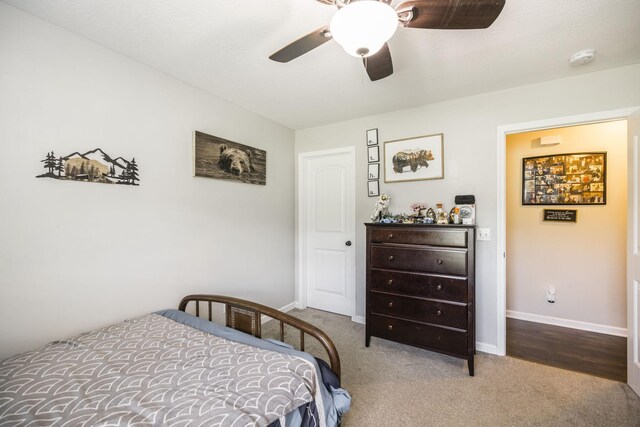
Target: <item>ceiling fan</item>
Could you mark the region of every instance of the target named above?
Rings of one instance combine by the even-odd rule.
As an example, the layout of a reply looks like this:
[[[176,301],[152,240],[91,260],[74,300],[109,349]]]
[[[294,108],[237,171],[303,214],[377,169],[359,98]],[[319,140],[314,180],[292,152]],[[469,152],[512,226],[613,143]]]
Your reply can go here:
[[[319,28],[288,45],[271,55],[270,59],[279,62],[286,63],[318,47],[332,39],[336,40],[349,54],[362,58],[367,74],[372,81],[383,79],[393,73],[393,66],[387,41],[393,36],[398,25],[411,28],[438,29],[479,29],[488,28],[500,14],[505,4],[505,0],[425,0],[403,1],[394,8],[390,6],[391,0],[316,0],[327,5],[335,6],[339,9],[332,18],[330,25]]]

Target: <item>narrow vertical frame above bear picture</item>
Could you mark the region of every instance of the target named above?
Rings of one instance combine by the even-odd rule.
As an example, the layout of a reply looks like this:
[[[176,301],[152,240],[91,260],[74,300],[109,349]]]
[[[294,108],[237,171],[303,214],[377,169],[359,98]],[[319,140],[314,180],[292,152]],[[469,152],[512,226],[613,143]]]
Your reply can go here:
[[[441,132],[440,134],[429,135],[389,141],[384,142],[384,164],[385,182],[389,183],[421,180],[444,179],[444,151],[443,146],[444,140],[444,136]]]
[[[200,132],[194,131],[194,176],[230,180],[261,185],[266,185],[266,151]]]

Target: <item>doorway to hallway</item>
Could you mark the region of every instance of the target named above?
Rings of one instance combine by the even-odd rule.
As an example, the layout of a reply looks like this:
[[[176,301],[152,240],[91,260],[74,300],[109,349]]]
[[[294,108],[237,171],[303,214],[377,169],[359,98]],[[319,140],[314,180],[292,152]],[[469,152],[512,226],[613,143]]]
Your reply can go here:
[[[626,311],[627,155],[626,120],[621,120],[523,132],[507,135],[506,142],[506,354],[560,367],[585,371],[592,365],[591,374],[626,379]],[[544,209],[575,212],[576,222],[561,222],[544,220]],[[570,165],[565,159],[578,159]],[[604,163],[595,160],[604,157]]]

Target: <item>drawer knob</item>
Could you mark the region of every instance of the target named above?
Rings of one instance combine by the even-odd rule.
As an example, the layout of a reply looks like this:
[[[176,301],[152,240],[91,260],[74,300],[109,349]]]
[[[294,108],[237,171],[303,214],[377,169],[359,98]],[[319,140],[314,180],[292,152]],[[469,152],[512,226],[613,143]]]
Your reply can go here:
[[[393,234],[391,233],[388,234],[388,239],[392,239],[393,238]]]
[[[440,265],[444,262],[440,259],[437,259],[436,263],[439,265]]]
[[[440,284],[439,283],[436,287],[436,288],[438,291],[442,290],[442,285]]]
[[[437,310],[436,314],[437,316],[441,316],[442,315],[442,311],[441,310]]]
[[[393,283],[393,279],[389,279],[387,282],[388,285],[392,285]]]
[[[392,308],[393,306],[393,302],[389,302],[388,305],[389,308]]]
[[[395,256],[391,255],[387,258],[391,261],[395,258],[393,257]]]
[[[388,326],[388,330],[391,331],[393,330],[393,325],[389,324]]]

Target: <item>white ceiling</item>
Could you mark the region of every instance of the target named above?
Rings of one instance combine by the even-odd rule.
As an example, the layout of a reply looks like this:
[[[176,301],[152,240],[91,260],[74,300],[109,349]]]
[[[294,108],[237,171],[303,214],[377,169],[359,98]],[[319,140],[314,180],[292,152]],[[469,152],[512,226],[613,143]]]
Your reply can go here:
[[[287,64],[272,62],[268,56],[292,41],[328,23],[336,8],[310,0],[3,0],[8,3],[263,116],[293,129],[300,129],[459,97],[636,63],[640,62],[640,0],[507,0],[503,12],[489,29],[456,31],[399,28],[389,43],[395,70],[392,76],[374,83],[368,79],[360,60],[351,57],[332,41]],[[570,54],[585,48],[594,48],[599,52],[595,61],[582,67],[571,67],[568,62]]]

